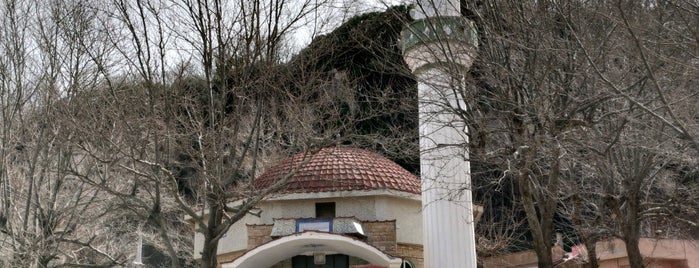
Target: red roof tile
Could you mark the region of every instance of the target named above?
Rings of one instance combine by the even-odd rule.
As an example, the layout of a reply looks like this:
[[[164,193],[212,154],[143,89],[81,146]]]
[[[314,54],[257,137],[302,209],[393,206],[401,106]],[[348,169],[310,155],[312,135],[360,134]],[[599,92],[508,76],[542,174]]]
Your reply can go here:
[[[284,193],[301,193],[347,191],[367,190],[388,189],[419,194],[421,190],[419,178],[409,172],[390,160],[378,154],[363,149],[344,147],[331,147],[322,149],[313,155],[298,154],[269,169],[255,179],[255,187],[259,189],[271,186],[274,182],[295,169],[299,164],[310,157],[309,161],[302,166],[289,180],[285,188],[279,192]]]

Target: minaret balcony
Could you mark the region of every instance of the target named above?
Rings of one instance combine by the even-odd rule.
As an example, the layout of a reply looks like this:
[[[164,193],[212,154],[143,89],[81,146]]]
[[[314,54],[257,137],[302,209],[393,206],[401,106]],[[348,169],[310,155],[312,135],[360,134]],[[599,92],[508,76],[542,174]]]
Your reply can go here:
[[[405,27],[401,34],[401,42],[404,59],[410,68],[416,74],[428,69],[436,67],[442,67],[462,69],[468,69],[472,65],[478,45],[478,36],[476,26],[474,22],[463,17],[457,16],[446,16],[442,17],[433,17],[420,19],[416,20]]]

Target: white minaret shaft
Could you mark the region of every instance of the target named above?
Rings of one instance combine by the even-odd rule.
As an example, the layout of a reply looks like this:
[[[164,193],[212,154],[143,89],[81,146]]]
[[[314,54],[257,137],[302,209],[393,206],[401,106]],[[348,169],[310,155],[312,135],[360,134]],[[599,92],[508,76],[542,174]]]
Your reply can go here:
[[[436,69],[431,69],[421,74],[423,81],[418,84],[420,100],[420,138],[422,191],[425,265],[429,268],[452,267],[476,267],[476,258],[473,214],[471,201],[470,180],[470,166],[467,160],[467,129],[463,121],[450,111],[451,107],[463,107],[463,102],[459,101],[457,96],[443,79],[450,74]]]
[[[468,140],[466,123],[454,112],[466,108],[459,92],[463,89],[463,75],[471,65],[476,52],[477,42],[475,28],[472,22],[460,16],[459,0],[418,0],[413,16],[416,20],[403,30],[402,37],[404,58],[418,79],[419,100],[421,165],[423,216],[423,240],[425,263],[425,268],[453,268],[476,267],[476,257],[473,212],[470,185],[470,167],[468,159]]]

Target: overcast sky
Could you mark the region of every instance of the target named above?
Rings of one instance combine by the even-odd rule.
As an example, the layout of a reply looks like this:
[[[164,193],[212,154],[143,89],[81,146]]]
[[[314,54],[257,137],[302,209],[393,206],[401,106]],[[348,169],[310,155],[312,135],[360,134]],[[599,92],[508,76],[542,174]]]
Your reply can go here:
[[[383,11],[389,6],[397,5],[402,3],[413,2],[408,0],[349,0],[345,1],[339,1],[323,10],[319,10],[317,15],[314,16],[301,27],[294,32],[293,42],[295,45],[295,52],[308,45],[311,41],[313,37],[322,34],[328,33],[336,28],[348,19],[356,15],[376,11]]]

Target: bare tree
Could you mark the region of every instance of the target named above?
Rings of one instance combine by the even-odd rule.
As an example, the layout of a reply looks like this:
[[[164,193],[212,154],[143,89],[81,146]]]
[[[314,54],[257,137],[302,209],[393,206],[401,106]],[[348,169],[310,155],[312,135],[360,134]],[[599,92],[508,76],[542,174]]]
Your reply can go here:
[[[7,1],[3,3],[2,50],[4,56],[0,65],[0,90],[3,128],[0,165],[2,248],[12,266],[41,267],[92,265],[107,267],[127,264],[136,238],[134,229],[153,240],[169,254],[171,267],[180,266],[182,252],[191,253],[191,234],[181,214],[188,214],[206,238],[201,266],[215,267],[217,242],[231,225],[253,208],[256,202],[283,185],[283,180],[270,189],[255,189],[251,183],[259,168],[258,159],[310,150],[324,145],[330,136],[315,130],[313,121],[328,115],[316,115],[301,97],[289,98],[291,87],[328,83],[325,77],[292,80],[297,84],[283,84],[291,74],[280,66],[288,34],[326,1],[311,1],[291,4],[285,1],[262,2],[184,1],[112,1],[99,6],[85,1],[40,3],[35,1]],[[231,200],[246,200],[238,207],[228,206]],[[39,14],[30,20],[21,16],[32,13]]]
[[[70,144],[65,143],[62,137],[70,136],[71,132],[61,127],[57,116],[61,99],[68,99],[76,92],[93,86],[98,76],[90,64],[85,62],[86,55],[77,41],[87,39],[90,32],[89,26],[94,14],[77,3],[51,3],[45,4],[32,1],[6,1],[2,7],[4,22],[2,28],[3,41],[1,49],[4,55],[0,73],[2,106],[3,142],[1,162],[3,195],[0,201],[2,205],[3,239],[2,250],[6,252],[7,266],[28,267],[55,267],[91,264],[107,267],[123,264],[125,259],[116,243],[105,230],[105,217],[101,209],[108,208],[113,203],[108,199],[102,198],[98,189],[88,186],[65,171],[81,162]],[[34,13],[38,15],[30,18],[24,15]]]
[[[684,179],[686,172],[695,166],[698,158],[697,145],[696,102],[699,98],[692,85],[698,71],[696,63],[696,35],[684,34],[698,24],[696,19],[689,19],[698,7],[687,2],[675,1],[647,4],[624,1],[615,1],[585,10],[599,19],[592,21],[592,27],[602,32],[603,39],[585,41],[589,35],[583,28],[586,23],[579,18],[568,15],[565,22],[593,72],[600,93],[610,97],[593,117],[594,126],[583,137],[588,145],[581,151],[594,153],[580,155],[595,165],[599,187],[595,196],[587,200],[604,200],[604,210],[596,213],[612,214],[619,235],[626,244],[632,267],[644,267],[643,259],[638,248],[638,239],[642,236],[684,236],[697,226],[697,212],[693,209],[696,199],[692,197],[693,183]],[[661,224],[650,230],[643,230],[647,224],[669,216],[676,221],[660,220]]]
[[[257,202],[284,185],[284,179],[269,188],[255,189],[252,181],[257,173],[263,157],[301,152],[312,152],[337,137],[314,129],[315,122],[324,116],[315,114],[306,101],[290,92],[295,88],[323,82],[324,78],[289,79],[290,71],[279,65],[284,39],[300,20],[324,2],[308,1],[293,5],[284,1],[261,2],[183,1],[174,3],[154,1],[114,1],[104,14],[102,24],[116,55],[124,65],[119,65],[126,73],[114,75],[120,71],[104,62],[109,59],[94,56],[90,59],[98,66],[104,79],[94,90],[80,95],[73,104],[73,110],[65,114],[67,124],[79,134],[72,141],[75,147],[95,164],[93,168],[73,168],[70,173],[128,205],[138,217],[157,231],[174,268],[178,266],[177,235],[168,232],[168,214],[177,212],[184,213],[204,236],[204,246],[201,252],[200,267],[216,267],[218,242],[231,225],[250,212]],[[180,62],[174,62],[167,56],[182,50],[194,51]],[[111,181],[114,176],[124,176],[125,181]],[[277,144],[294,144],[286,148]],[[179,69],[167,65],[180,65]],[[232,207],[229,202],[238,200]]]
[[[613,224],[601,230],[587,230],[590,241],[620,232],[636,233],[633,220],[619,221],[619,215],[616,219],[583,216],[593,207],[596,216],[612,211],[608,203],[589,202],[589,196],[607,195],[606,182],[598,181],[584,187],[576,187],[577,183],[589,183],[582,178],[607,178],[612,170],[626,178],[639,178],[635,190],[627,187],[620,195],[648,200],[663,194],[644,195],[650,182],[680,182],[679,176],[666,171],[672,157],[676,163],[694,163],[696,159],[696,104],[697,96],[695,88],[696,66],[696,37],[694,33],[696,5],[685,1],[642,3],[627,1],[592,3],[581,1],[481,1],[477,3],[462,1],[464,15],[475,21],[480,35],[479,50],[475,63],[466,79],[466,87],[455,87],[467,103],[466,107],[454,107],[444,102],[444,107],[459,115],[469,128],[471,154],[470,161],[499,171],[499,175],[482,179],[479,183],[500,184],[514,178],[518,189],[517,196],[524,212],[540,267],[552,267],[551,250],[554,231],[567,227],[555,224],[564,215],[575,218],[577,228],[601,222]],[[599,155],[610,169],[590,169],[581,164],[590,160],[590,145],[581,148],[580,144],[596,144],[604,138],[610,148]],[[666,204],[653,207],[667,215],[671,211],[694,215],[690,208]],[[628,165],[642,162],[651,167],[642,175],[628,173]],[[629,247],[637,247],[638,235],[627,240]],[[617,128],[610,127],[615,121],[628,122]],[[452,53],[445,44],[445,49],[433,53]],[[693,186],[679,185],[677,189],[692,189]],[[615,147],[619,139],[624,140],[622,148]],[[584,211],[565,210],[574,206]],[[603,134],[589,134],[596,131]]]

